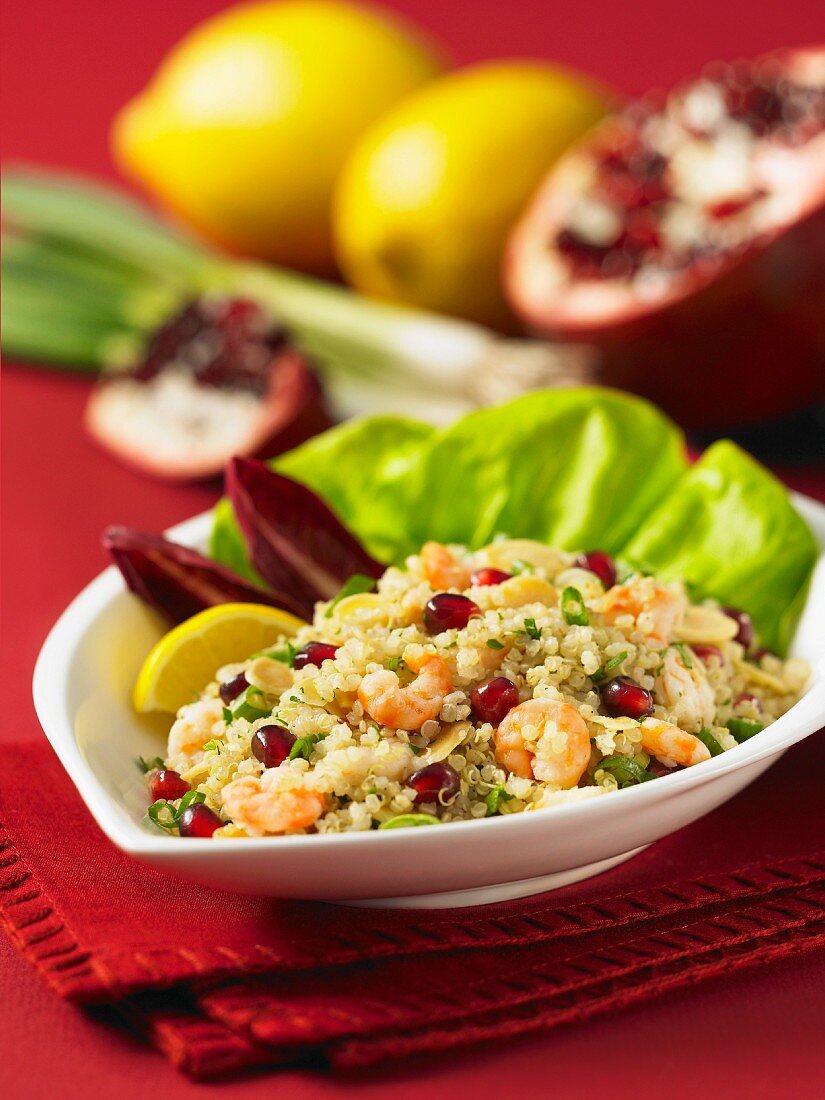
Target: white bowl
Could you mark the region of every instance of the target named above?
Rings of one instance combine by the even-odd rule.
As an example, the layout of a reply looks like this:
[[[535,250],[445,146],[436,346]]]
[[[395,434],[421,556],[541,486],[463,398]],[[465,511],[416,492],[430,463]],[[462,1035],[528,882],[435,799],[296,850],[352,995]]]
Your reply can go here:
[[[162,835],[145,823],[146,789],[134,759],[163,754],[170,718],[137,716],[130,707],[130,690],[143,659],[165,628],[158,618],[127,592],[115,567],[106,568],[68,607],[50,633],[40,653],[34,675],[34,703],[45,733],[101,829],[122,850],[158,869],[226,890],[288,898],[317,899],[386,906],[443,907],[486,903],[536,893],[595,875],[720,805],[758,777],[789,747],[825,724],[825,552],[820,556],[792,651],[810,661],[814,673],[807,693],[792,709],[757,737],[701,765],[599,798],[539,811],[430,828],[357,833],[216,841]],[[203,547],[212,517],[207,512],[179,526],[169,534],[178,541]],[[794,501],[825,549],[825,507],[801,496]]]

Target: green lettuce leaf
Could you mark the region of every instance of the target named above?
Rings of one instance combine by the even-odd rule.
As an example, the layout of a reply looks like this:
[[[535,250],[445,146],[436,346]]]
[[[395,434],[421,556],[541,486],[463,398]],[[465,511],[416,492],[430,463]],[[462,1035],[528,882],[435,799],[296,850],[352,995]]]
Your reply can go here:
[[[700,593],[745,610],[752,616],[762,643],[784,654],[804,600],[817,551],[816,542],[806,523],[795,510],[783,485],[747,454],[728,440],[713,444],[661,502],[624,548],[622,557],[665,579],[683,579]]]
[[[666,579],[684,578],[696,592],[751,612],[763,643],[783,654],[799,613],[817,551],[812,534],[792,506],[783,485],[729,441],[713,445],[695,466],[688,467],[680,431],[650,404],[638,398],[604,389],[587,388],[531,393],[500,407],[478,410],[442,431],[405,418],[386,416],[354,420],[320,435],[271,463],[276,469],[306,484],[323,497],[378,560],[398,563],[428,538],[480,546],[499,533],[542,540],[571,549],[602,548]],[[213,557],[256,581],[229,505],[222,501],[216,512],[211,547]]]

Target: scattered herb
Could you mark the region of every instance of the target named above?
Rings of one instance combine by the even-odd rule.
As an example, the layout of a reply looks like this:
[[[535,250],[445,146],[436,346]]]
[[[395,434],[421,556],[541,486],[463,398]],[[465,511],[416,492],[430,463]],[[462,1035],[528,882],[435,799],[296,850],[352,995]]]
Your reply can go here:
[[[291,668],[294,667],[294,659],[298,651],[298,647],[293,646],[288,640],[283,648],[275,649],[264,651],[264,655],[287,665]]]
[[[619,668],[622,663],[628,656],[628,651],[623,651],[610,659],[603,667],[592,674],[591,679],[596,683],[603,681],[609,674]]]
[[[211,752],[209,751],[220,753],[221,749],[220,747],[220,743],[217,739],[213,739],[203,744],[203,750],[207,752]]]
[[[518,575],[535,572],[535,567],[530,563],[520,559],[516,559],[510,564],[510,568],[509,570],[512,575]]]
[[[693,670],[693,664],[692,657],[688,648],[684,642],[674,642],[671,647],[677,650],[682,660],[684,667],[689,670]]]
[[[432,815],[424,813],[410,813],[400,815],[390,819],[379,826],[379,830],[420,826],[438,825],[440,822],[438,818]]]
[[[389,659],[388,666],[389,670],[394,672],[405,671],[409,668],[403,658],[399,656],[394,656]]]
[[[375,587],[375,578],[360,573],[356,573],[348,579],[339,592],[332,600],[324,613],[324,618],[330,618],[335,608],[340,601],[349,596],[369,592]]]
[[[146,774],[151,771],[156,770],[164,769],[164,762],[162,758],[158,757],[147,760],[139,756],[136,761],[137,766],[142,773]]]
[[[696,735],[701,742],[708,748],[712,757],[720,755],[724,750],[718,741],[708,728],[703,727]]]
[[[308,761],[310,758],[315,745],[324,738],[325,734],[312,734],[297,739],[290,750],[289,756],[289,760],[294,760],[298,758],[302,758]]]
[[[620,789],[645,782],[657,778],[654,774],[648,771],[633,757],[622,755],[613,755],[607,757],[600,762],[599,769],[613,776],[616,780]]]
[[[579,590],[571,586],[566,586],[562,593],[561,606],[563,616],[566,622],[571,625],[588,625],[589,619],[583,597]]]
[[[541,629],[537,627],[535,618],[526,618],[524,621],[524,631],[532,640],[540,640],[541,636]]]
[[[742,743],[760,732],[764,729],[764,725],[758,721],[748,720],[743,718],[733,717],[726,722],[726,726],[737,742]]]
[[[500,812],[500,803],[512,800],[515,797],[507,791],[503,785],[500,785],[490,790],[485,799],[486,808],[486,816],[494,816]]]
[[[424,751],[424,749],[411,743],[410,742],[409,747],[412,753],[416,756],[420,756]]]
[[[503,643],[496,639],[488,639],[486,642],[486,646],[491,649],[497,651],[503,649],[504,647]]]
[[[231,709],[225,706],[223,706],[222,713],[223,719],[226,725],[230,725],[233,720],[233,715]]]
[[[205,802],[205,796],[197,790],[189,790],[181,799],[177,808],[170,802],[164,799],[158,800],[148,807],[147,813],[151,821],[160,828],[169,831],[177,828],[182,813],[191,805]]]

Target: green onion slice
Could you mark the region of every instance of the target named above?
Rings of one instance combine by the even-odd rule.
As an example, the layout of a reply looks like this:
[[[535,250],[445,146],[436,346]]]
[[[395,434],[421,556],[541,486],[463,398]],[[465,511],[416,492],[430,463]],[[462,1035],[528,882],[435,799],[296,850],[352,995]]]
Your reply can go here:
[[[573,586],[567,586],[563,591],[561,601],[562,614],[566,622],[571,625],[588,625],[589,621],[588,613],[581,592]]]

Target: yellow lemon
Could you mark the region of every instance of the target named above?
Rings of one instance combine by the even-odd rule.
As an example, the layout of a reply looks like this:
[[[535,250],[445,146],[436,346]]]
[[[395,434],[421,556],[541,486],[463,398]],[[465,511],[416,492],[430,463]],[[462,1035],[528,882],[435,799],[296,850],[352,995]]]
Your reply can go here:
[[[193,701],[223,665],[245,660],[253,654],[275,643],[281,635],[292,636],[305,624],[298,618],[286,612],[265,605],[238,603],[230,603],[213,607],[199,613],[174,628],[155,645],[141,667],[133,692],[133,705],[138,712],[162,711],[174,713],[183,705]]]
[[[115,156],[123,168],[204,236],[239,252],[318,273],[331,269],[330,204],[335,179],[352,144],[372,122],[397,101],[439,71],[442,65],[433,47],[394,15],[340,0],[269,0],[230,8],[194,28],[165,58],[148,88],[123,108],[114,122],[112,138]]]
[[[482,64],[446,75],[413,93],[371,127],[350,153],[336,189],[334,220],[336,255],[343,273],[356,288],[369,295],[465,317],[498,327],[510,327],[512,320],[500,287],[501,258],[507,234],[537,185],[558,156],[605,114],[611,101],[605,91],[583,77],[551,65],[514,61]]]

